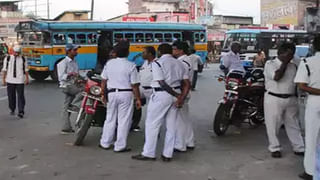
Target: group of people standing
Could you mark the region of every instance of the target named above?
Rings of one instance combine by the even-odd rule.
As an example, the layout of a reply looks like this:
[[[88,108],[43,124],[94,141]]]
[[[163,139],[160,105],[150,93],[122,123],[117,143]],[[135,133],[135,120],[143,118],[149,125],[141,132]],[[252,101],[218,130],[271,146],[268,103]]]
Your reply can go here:
[[[101,74],[102,80],[101,86],[103,99],[106,101],[107,112],[99,147],[105,150],[113,149],[117,153],[132,151],[127,144],[127,139],[130,129],[139,129],[139,117],[132,122],[134,110],[139,110],[145,104],[147,104],[147,108],[145,124],[145,143],[141,154],[132,156],[133,159],[140,160],[156,160],[156,149],[161,127],[165,126],[165,141],[162,156],[163,161],[170,161],[173,156],[173,152],[183,152],[194,149],[195,145],[192,121],[189,115],[188,101],[190,100],[190,89],[195,90],[197,78],[197,72],[198,64],[202,62],[200,57],[196,55],[194,50],[191,50],[187,42],[176,42],[172,44],[160,44],[157,50],[151,46],[145,47],[143,51],[142,56],[145,60],[144,64],[138,69],[134,63],[128,60],[129,52],[129,42],[125,41],[121,41],[112,49],[112,58],[107,61]],[[60,82],[60,87],[63,88],[66,95],[63,117],[64,124],[61,132],[65,134],[74,132],[70,123],[70,109],[77,99],[78,90],[69,88],[67,79],[71,76],[77,76],[79,71],[75,59],[79,47],[74,45],[67,45],[66,49],[67,57],[58,64],[58,75]]]
[[[289,42],[285,42],[279,45],[278,52],[278,56],[274,59],[256,65],[263,67],[264,64],[265,87],[264,106],[265,122],[269,144],[268,148],[273,158],[282,158],[282,149],[278,137],[279,132],[283,124],[290,141],[292,145],[294,154],[300,156],[304,156],[304,162],[305,172],[299,175],[300,179],[311,180],[316,173],[316,163],[319,167],[320,162],[316,162],[316,149],[320,126],[320,78],[320,38],[316,37],[313,42],[313,48],[315,52],[314,56],[297,63],[297,57],[295,57],[296,48],[294,44]],[[236,70],[245,71],[241,63],[239,55],[241,47],[239,43],[236,42],[231,45],[231,51],[223,57],[223,63],[220,68],[226,73],[231,70]],[[305,142],[302,135],[301,125],[299,119],[299,111],[298,96],[302,93],[307,93],[307,100],[305,114]],[[259,61],[264,58],[262,54],[259,54]]]

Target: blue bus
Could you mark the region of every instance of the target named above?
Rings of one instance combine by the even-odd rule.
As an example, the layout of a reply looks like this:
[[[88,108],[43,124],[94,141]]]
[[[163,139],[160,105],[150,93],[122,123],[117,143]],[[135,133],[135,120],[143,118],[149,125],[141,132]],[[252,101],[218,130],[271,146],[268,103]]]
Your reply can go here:
[[[237,29],[235,30],[231,30],[226,32],[226,38],[223,47],[223,53],[229,51],[230,46],[233,41],[238,41],[241,45],[241,53],[240,57],[245,67],[249,67],[253,65],[252,61],[254,56],[256,55],[259,50],[264,50],[267,59],[274,59],[277,55],[277,51],[279,43],[284,42],[292,42],[296,44],[296,45],[300,45],[309,44],[311,38],[309,34],[305,31],[301,30],[279,30],[257,29]]]
[[[156,48],[162,43],[171,43],[176,40],[187,41],[197,52],[201,57],[204,62],[207,56],[207,51],[206,28],[200,25],[190,24],[154,23],[141,23],[134,22],[130,23],[116,22],[96,22],[92,21],[86,22],[66,22],[44,21],[28,21],[24,22],[20,22],[16,29],[20,41],[22,46],[24,56],[28,59],[29,73],[31,77],[37,80],[44,80],[50,75],[52,79],[57,80],[57,63],[65,57],[65,44],[72,43],[82,46],[78,51],[77,61],[81,70],[95,69],[97,62],[105,61],[114,44],[123,39],[127,39],[131,42],[129,60],[135,62],[138,66],[142,65],[143,61],[141,54],[145,46],[153,46]]]

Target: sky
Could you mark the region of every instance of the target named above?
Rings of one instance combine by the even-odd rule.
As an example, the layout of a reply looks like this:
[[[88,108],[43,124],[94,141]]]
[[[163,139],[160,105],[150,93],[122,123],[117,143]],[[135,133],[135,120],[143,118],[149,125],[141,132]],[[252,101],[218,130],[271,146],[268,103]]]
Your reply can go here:
[[[237,15],[246,16],[250,16],[254,17],[254,22],[259,24],[260,20],[260,0],[209,0],[214,2],[215,6],[214,13],[217,14]],[[94,19],[97,20],[104,20],[121,15],[127,13],[128,5],[125,3],[129,0],[95,0]],[[54,18],[61,13],[66,10],[90,10],[91,4],[91,0],[49,0],[50,4],[50,18]],[[35,0],[25,0],[22,7],[24,12],[30,12],[35,11]],[[46,18],[46,6],[47,0],[37,0],[38,6],[39,15]]]

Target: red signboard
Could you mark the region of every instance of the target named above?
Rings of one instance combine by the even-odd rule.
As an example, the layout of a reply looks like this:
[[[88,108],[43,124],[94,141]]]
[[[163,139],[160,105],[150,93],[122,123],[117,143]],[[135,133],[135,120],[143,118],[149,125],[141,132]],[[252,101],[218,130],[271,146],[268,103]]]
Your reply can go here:
[[[193,1],[191,4],[191,12],[190,10],[191,14],[190,17],[191,15],[191,20],[195,20],[195,4]]]
[[[155,19],[152,17],[131,17],[125,16],[127,17],[123,17],[122,20],[124,22],[155,22]]]

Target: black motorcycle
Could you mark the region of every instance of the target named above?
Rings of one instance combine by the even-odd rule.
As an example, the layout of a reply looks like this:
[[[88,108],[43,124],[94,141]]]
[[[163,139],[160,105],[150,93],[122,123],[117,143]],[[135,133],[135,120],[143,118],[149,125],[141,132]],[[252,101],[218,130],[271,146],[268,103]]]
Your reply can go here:
[[[225,76],[219,76],[217,81],[225,82],[225,91],[223,99],[219,101],[219,106],[216,112],[213,123],[213,129],[215,133],[219,136],[224,135],[230,125],[240,126],[242,123],[246,123],[251,126],[255,126],[264,123],[263,101],[265,88],[264,87],[264,80],[263,69],[259,68],[255,68],[246,73],[239,71],[231,71]]]

